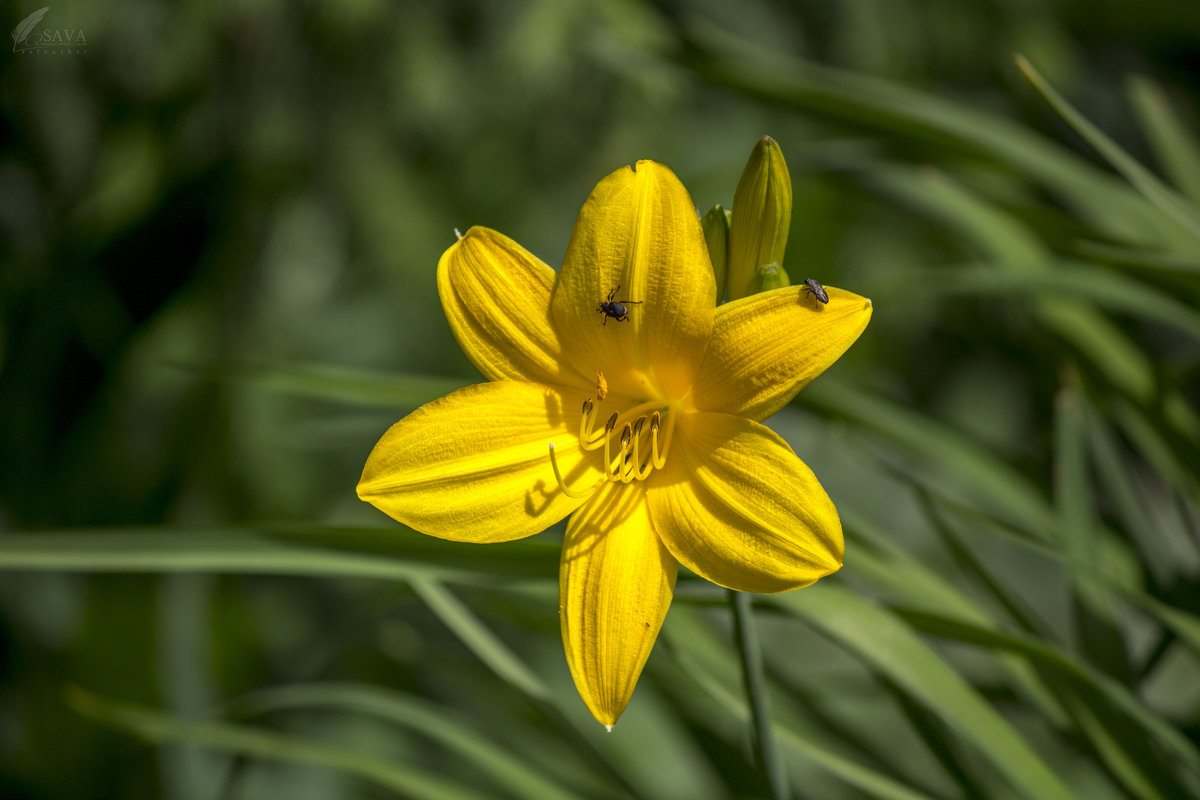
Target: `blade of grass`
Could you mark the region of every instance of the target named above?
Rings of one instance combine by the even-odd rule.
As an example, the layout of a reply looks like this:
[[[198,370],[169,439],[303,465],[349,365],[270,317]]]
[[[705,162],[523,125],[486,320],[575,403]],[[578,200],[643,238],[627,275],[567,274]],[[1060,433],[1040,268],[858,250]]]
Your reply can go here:
[[[953,609],[953,615],[983,627],[994,628],[1000,624],[988,611],[950,582],[944,571],[935,570],[900,547],[851,508],[843,508],[841,514],[851,553],[842,572],[847,578],[868,585],[873,592],[882,594],[891,604],[934,611]],[[1015,688],[1044,716],[1059,728],[1066,724],[1063,708],[1023,660],[1011,658],[1001,662]],[[951,532],[951,527],[933,507],[933,502],[925,492],[931,524],[944,529],[944,536],[957,541],[958,537]],[[1004,607],[1025,608],[1020,597],[996,585],[997,600]],[[987,572],[960,542],[960,548],[975,566],[967,572]]]
[[[642,796],[626,779],[619,768],[608,760],[572,723],[555,704],[553,696],[541,678],[500,640],[475,614],[452,593],[433,580],[417,578],[410,583],[421,598],[448,628],[498,676],[527,696],[533,705],[551,723],[569,737],[574,747],[602,773],[607,776],[630,797]]]
[[[1083,354],[1116,387],[1143,402],[1149,402],[1156,388],[1152,364],[1127,336],[1096,310],[1072,297],[1045,296],[1029,288],[1040,286],[1043,276],[1053,268],[1053,255],[1042,242],[1018,220],[996,208],[985,199],[943,173],[934,170],[893,167],[873,171],[870,181],[916,205],[942,223],[952,225],[988,256],[987,265],[1004,268],[1011,285],[1022,287],[1040,322]]]
[[[924,512],[939,540],[954,560],[972,579],[974,584],[987,593],[1021,629],[1043,635],[1048,633],[1049,627],[1034,609],[1030,607],[1017,592],[1003,588],[979,559],[968,549],[943,517],[930,493],[921,488],[918,492],[918,499]]]
[[[1057,261],[1052,270],[1040,271],[1034,279],[1015,279],[1012,273],[1022,269],[1015,265],[972,265],[905,273],[903,282],[898,280],[891,289],[892,295],[901,296],[906,292],[925,296],[934,295],[972,294],[986,296],[1007,295],[1024,304],[1028,302],[1030,292],[1035,290],[1040,298],[1087,300],[1111,311],[1141,317],[1148,321],[1170,327],[1194,339],[1200,340],[1200,315],[1195,308],[1141,282],[1119,274],[1079,262]]]
[[[1085,239],[1075,241],[1075,249],[1081,255],[1090,259],[1124,265],[1159,274],[1166,277],[1194,279],[1200,271],[1200,260],[1194,255],[1185,255],[1170,253],[1163,253],[1135,247],[1127,247]]]
[[[766,686],[757,635],[754,624],[751,596],[745,593],[727,589],[730,607],[733,614],[733,623],[736,646],[742,665],[743,681],[749,704],[756,759],[774,798],[778,800],[785,800],[788,796],[785,772],[776,754],[775,740],[771,725]]]
[[[373,716],[414,731],[421,736],[438,742],[489,774],[513,796],[521,798],[542,798],[567,800],[577,795],[548,779],[497,743],[503,743],[503,738],[485,736],[472,729],[469,720],[457,718],[451,710],[423,700],[364,684],[325,683],[321,684],[298,684],[252,692],[233,704],[232,708],[240,717],[300,709],[325,709],[359,715]]]
[[[100,572],[211,572],[353,577],[401,580],[435,577],[446,580],[501,583],[556,575],[560,548],[553,543],[523,540],[483,554],[470,552],[477,549],[402,532],[294,526],[286,528],[152,528],[6,534],[0,537],[0,570],[32,570]]]
[[[1195,507],[1200,505],[1200,485],[1196,478],[1198,471],[1193,469],[1184,452],[1177,448],[1177,442],[1167,437],[1149,416],[1146,410],[1122,398],[1114,398],[1111,413],[1125,433],[1126,438],[1144,460],[1152,466],[1155,473],[1190,502]]]
[[[1079,239],[1074,242],[1075,251],[1085,258],[1133,267],[1165,277],[1195,279],[1196,272],[1200,272],[1200,260],[1193,255],[1183,255],[1175,253],[1162,253],[1138,247],[1124,247],[1107,242],[1094,241],[1090,239]]]
[[[1195,237],[1200,240],[1200,216],[1194,207],[1128,154],[1115,142],[1073,108],[1036,70],[1023,56],[1017,55],[1014,60],[1018,69],[1034,88],[1055,111],[1066,122],[1152,203],[1166,215]]]
[[[172,366],[211,380],[230,382],[246,382],[265,389],[357,405],[403,409],[413,409],[468,385],[471,381],[458,378],[397,373],[384,373],[323,364],[280,362],[245,362],[219,363],[177,363]]]
[[[672,621],[662,631],[681,674],[742,725],[749,724],[751,713],[743,696],[731,688],[736,682],[728,648],[718,635],[682,608],[672,611]],[[815,767],[869,796],[883,800],[932,800],[931,796],[920,792],[888,775],[837,753],[822,744],[820,736],[810,735],[789,723],[773,720],[772,727],[782,749],[791,756]],[[691,687],[680,686],[678,681],[670,681],[670,687],[690,697],[695,693]]]
[[[1077,386],[1068,372],[1065,386],[1060,391],[1055,403],[1055,492],[1071,586],[1071,607],[1075,634],[1082,653],[1093,663],[1099,665],[1119,680],[1128,683],[1132,678],[1125,645],[1118,628],[1118,609],[1114,598],[1103,581],[1095,577],[1107,571],[1101,560],[1105,551],[1099,540],[1101,534],[1097,527],[1087,471],[1085,424]]]
[[[152,710],[108,700],[75,687],[68,687],[66,695],[68,704],[81,714],[155,743],[174,742],[261,759],[334,769],[362,778],[407,797],[434,800],[482,800],[493,795],[471,789],[413,764],[398,765],[393,757],[385,758],[364,754],[359,748],[335,746],[290,735],[219,721],[183,721]]]
[[[1046,670],[1058,678],[1061,689],[1073,691],[1104,723],[1108,741],[1098,748],[1102,754],[1112,742],[1119,742],[1125,759],[1130,754],[1142,773],[1140,780],[1159,787],[1168,797],[1177,796],[1181,787],[1175,782],[1173,794],[1171,784],[1160,784],[1154,765],[1159,762],[1165,769],[1168,764],[1178,765],[1186,774],[1170,779],[1177,782],[1181,777],[1190,784],[1200,781],[1200,752],[1185,735],[1151,711],[1130,691],[1106,675],[1039,640],[985,629],[939,614],[898,609],[896,613],[917,630],[927,634],[996,650],[1020,654],[1040,669]],[[1161,760],[1146,745],[1153,741],[1169,756],[1169,760]],[[1114,771],[1119,772],[1125,767],[1120,764]]]
[[[1104,582],[1130,603],[1147,612],[1161,624],[1173,632],[1200,657],[1200,617],[1184,609],[1165,602],[1146,593],[1140,585],[1121,574],[1098,573],[1092,577]],[[1007,534],[1003,526],[982,516],[974,509],[950,503],[940,498],[939,503],[953,513],[981,527],[986,536],[1000,535],[1010,542],[1042,557],[1065,564],[1065,555],[1024,537]],[[1112,553],[1103,560],[1111,569]]]
[[[917,702],[905,691],[885,680],[883,684],[921,739],[945,771],[960,788],[964,797],[988,797],[982,779],[974,776],[971,769],[964,765],[959,752],[961,746],[948,731],[942,721]]]
[[[1128,460],[1121,455],[1116,438],[1105,421],[1101,419],[1092,406],[1085,415],[1089,447],[1104,494],[1123,526],[1125,532],[1140,554],[1142,562],[1160,585],[1171,584],[1183,565],[1173,554],[1143,506],[1131,474]]]
[[[705,21],[689,19],[680,35],[686,45],[684,63],[709,81],[751,97],[858,127],[895,141],[918,142],[928,146],[927,157],[966,154],[1001,163],[1056,192],[1065,202],[1113,239],[1136,242],[1181,252],[1200,253],[1196,239],[1122,182],[1096,169],[1064,148],[1050,142],[1013,121],[895,83],[795,59],[769,51]]]
[[[1054,542],[1057,536],[1055,516],[1048,503],[1024,477],[981,447],[927,417],[850,385],[835,376],[826,374],[808,386],[799,397],[805,407],[814,409],[832,418],[847,420],[892,442],[955,485],[965,486],[971,494],[987,504],[1001,518],[1010,521],[1044,542]]]
[[[410,584],[414,590],[445,625],[457,635],[495,674],[539,704],[545,704],[551,702],[551,693],[541,678],[514,653],[488,628],[452,593],[435,581],[427,578],[411,579]]]
[[[1172,109],[1164,91],[1157,83],[1145,77],[1135,76],[1127,82],[1127,92],[1142,129],[1166,174],[1171,177],[1179,190],[1194,203],[1200,202],[1200,143]]]
[[[770,596],[767,600],[804,621],[854,654],[887,680],[942,719],[981,754],[1024,796],[1041,800],[1049,798],[1070,798],[1075,796],[1025,739],[1000,716],[966,681],[893,614],[858,597],[836,584],[820,583],[798,592]]]

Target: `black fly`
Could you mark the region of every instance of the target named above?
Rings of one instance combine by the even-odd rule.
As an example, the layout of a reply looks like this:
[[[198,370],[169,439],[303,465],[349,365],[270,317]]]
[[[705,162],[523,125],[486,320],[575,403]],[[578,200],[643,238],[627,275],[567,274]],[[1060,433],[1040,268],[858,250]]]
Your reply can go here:
[[[642,301],[620,300],[614,300],[614,297],[621,287],[619,285],[609,293],[606,300],[599,303],[597,307],[596,311],[604,314],[604,320],[603,324],[606,325],[608,318],[612,318],[619,322],[629,320],[627,305],[636,304],[641,304]]]
[[[810,278],[804,279],[805,288],[816,300],[823,304],[827,304],[830,300],[824,287],[817,280]]]

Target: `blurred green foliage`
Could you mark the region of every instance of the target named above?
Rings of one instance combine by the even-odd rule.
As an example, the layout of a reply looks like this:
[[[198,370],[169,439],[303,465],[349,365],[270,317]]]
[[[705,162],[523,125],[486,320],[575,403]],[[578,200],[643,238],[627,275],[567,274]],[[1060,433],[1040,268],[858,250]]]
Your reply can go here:
[[[701,209],[730,202],[748,150],[764,132],[780,142],[795,185],[787,272],[871,296],[876,316],[861,342],[772,422],[827,486],[847,525],[847,568],[832,581],[757,605],[780,745],[796,797],[1178,797],[1200,795],[1200,310],[1200,44],[1200,16],[1178,0],[844,0],[840,2],[608,2],[72,3],[54,3],[39,26],[85,31],[86,53],[0,53],[0,797],[746,797],[768,792],[752,761],[725,601],[701,582],[685,580],[637,695],[612,736],[593,723],[574,694],[557,635],[555,534],[487,549],[433,543],[384,521],[352,491],[370,445],[401,414],[478,376],[454,343],[437,298],[434,267],[458,228],[489,225],[557,265],[577,211],[595,182],[621,164],[652,157],[676,170]],[[14,26],[38,7],[6,3],[0,16]]]

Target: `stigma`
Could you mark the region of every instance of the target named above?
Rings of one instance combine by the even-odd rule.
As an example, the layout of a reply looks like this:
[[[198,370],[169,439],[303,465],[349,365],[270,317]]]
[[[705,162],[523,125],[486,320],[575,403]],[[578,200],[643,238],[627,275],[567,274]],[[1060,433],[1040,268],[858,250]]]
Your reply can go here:
[[[597,404],[589,398],[582,405],[578,435],[579,445],[583,451],[603,451],[603,477],[585,490],[572,490],[566,485],[557,461],[554,443],[549,444],[551,464],[559,487],[567,496],[578,499],[586,498],[606,482],[626,484],[645,480],[654,470],[664,468],[670,447],[676,412],[673,408],[667,407],[665,417],[662,412],[663,404],[653,401],[640,404],[624,412],[613,412],[602,427],[596,427],[601,415]]]

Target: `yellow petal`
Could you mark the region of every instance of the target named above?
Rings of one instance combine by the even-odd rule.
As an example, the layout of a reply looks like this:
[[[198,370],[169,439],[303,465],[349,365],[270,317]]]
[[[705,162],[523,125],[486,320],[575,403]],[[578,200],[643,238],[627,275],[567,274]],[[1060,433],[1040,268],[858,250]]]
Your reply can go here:
[[[404,524],[429,535],[457,541],[498,542],[530,536],[561,520],[584,501],[565,496],[559,488],[550,463],[548,444],[553,441],[564,478],[572,490],[592,486],[601,476],[601,461],[591,452],[582,457],[578,446],[579,404],[574,390],[529,383],[502,381],[466,387],[420,408],[391,427],[371,451],[358,486],[358,496]]]
[[[557,384],[578,384],[583,379],[569,367],[561,356],[558,338],[550,319],[550,300],[556,275],[554,270],[503,234],[483,227],[473,227],[443,254],[438,267],[438,288],[447,319],[462,349],[489,380],[507,379]]]
[[[839,289],[827,287],[829,304],[821,304],[801,285],[765,292],[722,305],[716,310],[712,337],[690,400],[697,410],[724,412],[762,421],[787,404],[801,388],[835,362],[857,339],[872,317],[871,300]]]
[[[734,415],[705,413],[680,416],[675,442],[662,475],[654,475],[647,496],[652,524],[676,560],[703,577],[726,588],[759,593],[778,592],[806,585],[840,568],[844,550],[840,520],[831,501],[812,473],[779,436],[758,423]]]
[[[711,330],[715,283],[697,211],[685,188],[669,169],[651,161],[639,161],[635,169],[624,166],[598,183],[579,214],[552,300],[552,312],[565,353],[578,372],[586,375],[600,369],[616,392],[637,397],[679,397],[688,389],[698,367]],[[627,300],[628,321],[619,322],[596,310],[615,290],[614,301]]]
[[[673,593],[678,565],[650,527],[642,484],[609,484],[571,518],[565,538],[560,573],[560,618],[566,657],[578,691],[596,720],[611,728],[626,706],[664,620]]]

